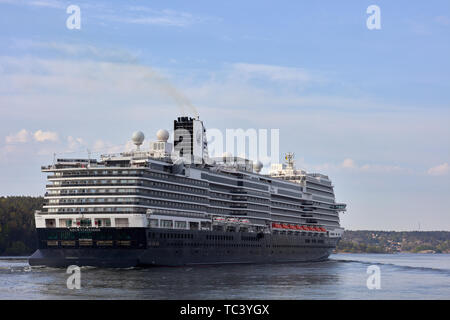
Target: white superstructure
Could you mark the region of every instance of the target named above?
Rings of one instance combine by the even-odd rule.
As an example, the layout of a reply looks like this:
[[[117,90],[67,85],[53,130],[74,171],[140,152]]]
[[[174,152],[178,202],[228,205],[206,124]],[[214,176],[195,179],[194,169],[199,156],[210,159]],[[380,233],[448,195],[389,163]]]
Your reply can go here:
[[[42,171],[50,173],[45,197],[46,203],[42,211],[36,215],[36,228],[67,227],[125,227],[171,226],[175,228],[196,229],[222,227],[215,218],[223,217],[238,224],[244,220],[248,230],[287,232],[285,226],[307,226],[318,232],[314,227],[323,228],[331,236],[339,237],[343,231],[339,224],[339,211],[345,211],[345,205],[336,203],[332,183],[326,175],[310,173],[295,168],[292,153],[286,154],[286,164],[273,164],[268,175],[260,174],[262,163],[227,155],[212,160],[212,164],[187,164],[182,159],[189,159],[190,155],[196,160],[207,153],[206,132],[202,122],[197,119],[180,118],[175,123],[175,129],[182,129],[191,136],[181,139],[179,134],[175,133],[174,143],[169,142],[169,133],[165,130],[158,130],[156,141],[150,142],[150,148],[146,151],[139,149],[144,140],[144,134],[138,131],[133,134],[132,140],[136,145],[136,150],[114,155],[102,155],[99,161],[88,159],[60,159],[51,166],[43,167]],[[301,230],[290,227],[292,232]]]

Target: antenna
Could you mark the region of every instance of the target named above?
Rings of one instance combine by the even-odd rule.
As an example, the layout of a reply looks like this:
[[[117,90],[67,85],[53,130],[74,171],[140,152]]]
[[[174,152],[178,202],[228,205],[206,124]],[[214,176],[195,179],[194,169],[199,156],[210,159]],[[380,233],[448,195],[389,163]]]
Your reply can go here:
[[[287,152],[285,158],[285,159],[287,162],[289,168],[293,168],[294,164],[294,153],[290,152]]]
[[[89,149],[86,149],[88,154],[88,167],[90,167],[90,163],[91,153]]]

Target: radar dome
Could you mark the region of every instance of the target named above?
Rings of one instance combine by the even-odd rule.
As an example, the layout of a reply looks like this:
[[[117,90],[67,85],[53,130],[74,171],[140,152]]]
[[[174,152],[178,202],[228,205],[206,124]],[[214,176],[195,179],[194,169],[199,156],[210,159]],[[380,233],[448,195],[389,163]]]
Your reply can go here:
[[[135,131],[132,136],[132,140],[135,145],[139,147],[143,142],[145,138],[144,134],[140,131]]]
[[[263,165],[261,161],[257,161],[253,166],[253,167],[255,171],[255,172],[259,173],[263,167]]]
[[[156,134],[158,140],[161,141],[167,142],[167,141],[169,137],[169,133],[168,131],[164,129],[160,129]]]

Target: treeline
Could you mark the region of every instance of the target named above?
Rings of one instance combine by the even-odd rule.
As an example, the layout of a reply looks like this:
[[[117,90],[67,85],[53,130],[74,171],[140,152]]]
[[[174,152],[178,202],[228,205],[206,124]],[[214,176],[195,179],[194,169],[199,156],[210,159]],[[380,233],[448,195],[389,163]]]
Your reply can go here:
[[[383,247],[378,245],[369,245],[365,243],[361,243],[341,240],[338,245],[337,249],[335,249],[339,252],[352,253],[387,253],[387,249]]]
[[[36,236],[34,218],[34,211],[41,209],[43,202],[43,197],[14,196],[12,197],[0,197],[0,255],[4,256],[7,255],[13,256],[20,255],[27,255],[32,253],[36,248]]]
[[[349,252],[354,253],[358,252],[369,253],[383,253],[410,252],[414,253],[428,251],[438,253],[450,253],[450,232],[446,231],[416,231],[406,232],[384,231],[370,231],[366,230],[358,231],[354,231],[346,230],[337,248],[337,252]]]

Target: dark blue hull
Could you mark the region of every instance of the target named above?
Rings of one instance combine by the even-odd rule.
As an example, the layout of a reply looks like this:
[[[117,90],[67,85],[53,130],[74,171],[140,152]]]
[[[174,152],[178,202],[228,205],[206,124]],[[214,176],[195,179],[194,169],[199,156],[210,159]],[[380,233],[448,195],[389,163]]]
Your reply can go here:
[[[106,229],[94,232],[73,230],[69,234],[72,238],[67,241],[68,229],[48,229],[38,230],[39,248],[29,259],[30,265],[34,266],[41,265],[53,267],[66,267],[70,265],[125,268],[139,266],[175,266],[209,264],[250,263],[274,263],[320,261],[327,259],[337,244],[337,240],[316,234],[315,236],[294,232],[290,234],[274,234],[210,231],[181,230],[165,229],[120,229],[120,233],[115,229]]]

